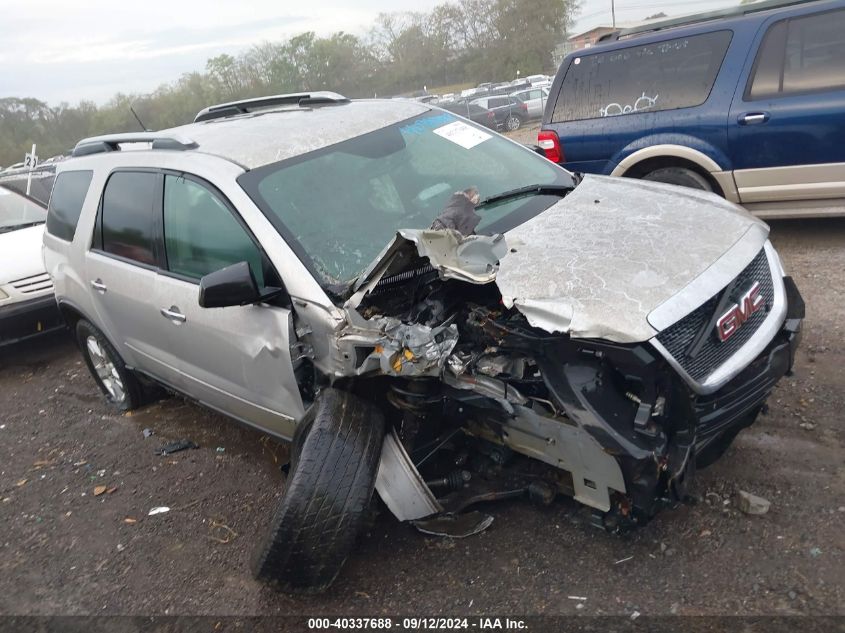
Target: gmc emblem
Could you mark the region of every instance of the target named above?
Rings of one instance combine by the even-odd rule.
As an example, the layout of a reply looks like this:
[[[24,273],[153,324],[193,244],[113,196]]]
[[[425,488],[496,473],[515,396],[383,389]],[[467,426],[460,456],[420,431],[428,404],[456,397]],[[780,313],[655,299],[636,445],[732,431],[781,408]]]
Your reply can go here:
[[[764,306],[764,300],[760,293],[760,283],[755,281],[751,287],[740,297],[738,302],[732,306],[723,314],[718,319],[716,323],[716,332],[720,341],[725,342],[734,334],[738,331],[743,324],[756,312]]]

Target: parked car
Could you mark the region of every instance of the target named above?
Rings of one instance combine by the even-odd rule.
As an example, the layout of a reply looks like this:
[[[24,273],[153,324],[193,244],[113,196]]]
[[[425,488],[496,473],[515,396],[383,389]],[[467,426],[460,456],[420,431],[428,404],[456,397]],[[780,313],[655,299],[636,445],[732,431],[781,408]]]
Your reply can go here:
[[[43,162],[31,170],[21,169],[11,173],[0,173],[0,186],[13,190],[22,195],[27,195],[46,208],[52,188],[55,172],[55,160],[49,163]]]
[[[711,194],[651,182],[573,175],[507,138],[441,109],[411,101],[350,101],[334,93],[298,93],[204,108],[190,125],[154,133],[131,133],[84,139],[58,167],[44,242],[45,259],[62,312],[76,334],[86,365],[109,402],[124,411],[144,403],[146,383],[152,380],[271,435],[293,441],[287,484],[257,554],[254,571],[290,590],[316,591],[331,584],[362,529],[374,486],[393,515],[427,533],[464,537],[487,528],[493,517],[469,507],[476,502],[523,495],[545,504],[566,493],[593,510],[596,523],[616,533],[646,523],[659,509],[685,500],[696,470],[718,458],[741,429],[753,423],[778,380],[791,369],[803,315],[802,299],[767,237],[769,227],[733,204]]]
[[[63,323],[53,293],[53,285],[44,267],[41,250],[47,208],[36,200],[0,185],[0,347],[63,327]]]
[[[657,23],[620,33],[617,39],[569,55],[561,65],[554,82],[538,139],[550,158],[575,171],[641,178],[713,191],[763,217],[845,215],[845,8],[843,0],[821,0],[798,3],[781,1],[744,4],[716,16],[709,14],[692,23],[686,20]]]
[[[509,131],[514,131],[520,128],[529,118],[527,105],[523,102],[513,97],[506,95],[500,95],[498,96],[491,96],[474,99],[471,103],[481,106],[493,112],[500,128]]]
[[[549,90],[542,88],[534,88],[530,89],[513,92],[510,96],[517,99],[526,105],[528,118],[533,119],[541,118],[548,100]]]
[[[502,124],[493,112],[486,108],[474,103],[466,101],[456,101],[449,103],[443,103],[437,104],[443,109],[471,120],[474,122],[494,130],[501,129]]]
[[[548,75],[540,74],[525,76],[525,80],[533,86],[540,84],[544,84],[550,82],[550,78]]]

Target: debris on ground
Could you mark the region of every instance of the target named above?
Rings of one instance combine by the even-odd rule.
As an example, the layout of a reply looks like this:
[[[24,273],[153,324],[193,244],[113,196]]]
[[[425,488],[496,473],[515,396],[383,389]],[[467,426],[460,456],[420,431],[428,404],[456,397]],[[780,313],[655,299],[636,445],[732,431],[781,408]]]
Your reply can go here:
[[[818,547],[812,547],[809,552],[811,557],[816,558],[822,554],[822,550]]]
[[[153,507],[148,513],[149,516],[166,513],[170,511],[170,508],[166,506],[162,506],[158,507]]]
[[[99,485],[94,487],[94,491],[93,492],[94,496],[99,496],[105,493],[108,487],[105,485]]]
[[[175,441],[165,445],[156,451],[156,454],[164,456],[184,450],[191,449],[197,449],[200,447],[191,440],[183,439],[181,440]]]
[[[153,430],[149,428],[146,428],[142,431],[144,438],[148,438],[155,434]]]
[[[216,452],[219,453],[225,453],[225,448],[223,447],[218,446],[217,448],[216,446]]]
[[[239,535],[233,529],[221,521],[215,519],[210,522],[209,530],[211,533],[209,536],[210,539],[222,544],[227,544]]]
[[[123,522],[126,524],[131,524],[129,525],[136,524],[138,520],[132,517],[126,517]]]
[[[767,499],[742,490],[738,491],[739,502],[738,506],[741,511],[750,515],[762,515],[769,511],[771,503]]]
[[[633,555],[616,561],[615,562],[614,564],[617,565],[621,563],[626,562],[633,559],[634,557]]]

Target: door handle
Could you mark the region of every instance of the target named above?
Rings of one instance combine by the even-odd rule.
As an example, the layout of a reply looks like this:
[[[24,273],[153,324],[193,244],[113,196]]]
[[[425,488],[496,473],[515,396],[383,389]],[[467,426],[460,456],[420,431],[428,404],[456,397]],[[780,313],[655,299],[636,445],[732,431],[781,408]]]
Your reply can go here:
[[[100,278],[95,279],[97,280],[92,280],[90,283],[93,288],[102,294],[103,294],[107,291],[107,287]]]
[[[179,308],[175,306],[171,306],[170,308],[161,308],[160,311],[163,316],[176,323],[184,323],[186,320],[186,316],[180,312],[179,313]]]
[[[738,123],[741,125],[752,125],[761,124],[767,122],[770,116],[768,112],[754,112],[752,113],[747,113],[743,114],[738,117]]]

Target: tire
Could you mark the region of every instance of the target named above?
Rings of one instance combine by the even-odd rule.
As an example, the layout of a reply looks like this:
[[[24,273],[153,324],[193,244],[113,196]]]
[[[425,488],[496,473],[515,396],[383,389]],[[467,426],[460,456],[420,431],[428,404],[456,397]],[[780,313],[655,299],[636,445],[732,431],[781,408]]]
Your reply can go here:
[[[376,407],[348,392],[326,387],[321,391],[314,405],[313,419],[300,435],[293,438],[291,467],[285,491],[270,523],[269,534],[257,552],[253,566],[254,576],[290,593],[317,593],[326,589],[336,578],[366,520],[369,503],[373,493],[385,429],[384,417]]]
[[[654,170],[641,177],[646,180],[682,186],[690,188],[713,192],[713,188],[707,179],[700,174],[690,169],[681,167],[667,167]]]
[[[518,130],[521,126],[522,122],[520,118],[512,114],[507,117],[505,123],[505,127],[507,131],[513,131]]]
[[[127,367],[118,353],[102,332],[87,320],[82,319],[77,324],[75,330],[76,338],[88,368],[95,381],[109,402],[120,411],[130,411],[142,405],[144,401],[144,390],[137,378]]]

